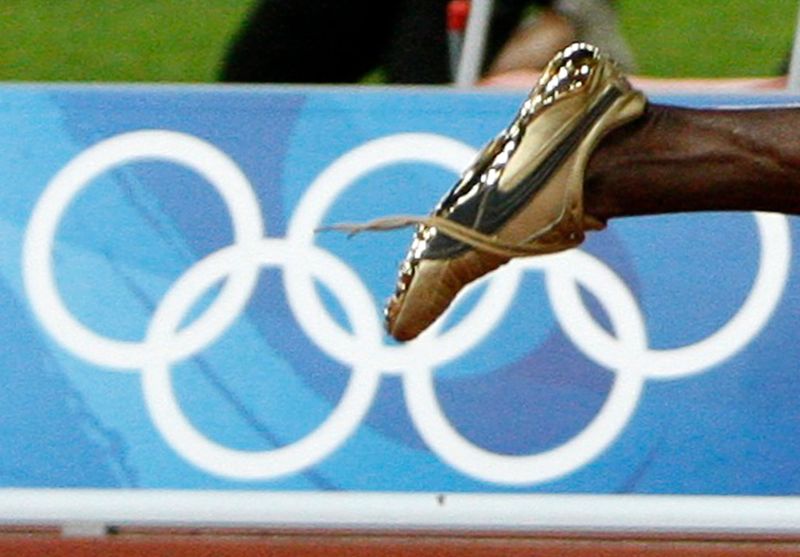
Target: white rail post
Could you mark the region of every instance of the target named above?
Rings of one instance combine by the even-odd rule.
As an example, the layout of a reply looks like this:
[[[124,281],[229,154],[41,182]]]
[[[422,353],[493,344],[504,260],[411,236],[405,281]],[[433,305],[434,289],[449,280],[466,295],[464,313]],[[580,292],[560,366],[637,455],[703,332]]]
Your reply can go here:
[[[789,91],[796,92],[800,91],[800,9],[798,9],[797,22],[794,38],[793,46],[790,63],[787,87]]]
[[[492,10],[492,0],[472,0],[464,39],[463,47],[456,77],[455,85],[460,88],[466,88],[474,86],[479,78],[485,52],[485,47],[489,29]]]

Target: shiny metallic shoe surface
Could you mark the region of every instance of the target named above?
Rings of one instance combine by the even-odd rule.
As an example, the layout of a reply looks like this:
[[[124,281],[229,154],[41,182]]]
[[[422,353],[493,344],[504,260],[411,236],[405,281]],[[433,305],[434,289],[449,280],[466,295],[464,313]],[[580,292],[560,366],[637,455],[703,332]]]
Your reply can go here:
[[[515,257],[551,253],[575,247],[584,240],[584,230],[602,228],[603,224],[583,212],[583,175],[590,155],[605,134],[642,114],[646,104],[645,95],[632,89],[615,64],[591,45],[577,42],[555,56],[510,125],[486,146],[454,187],[435,208],[431,220],[440,225],[418,225],[407,256],[401,267],[395,293],[386,306],[386,323],[388,332],[400,341],[414,338],[442,314],[463,287]]]

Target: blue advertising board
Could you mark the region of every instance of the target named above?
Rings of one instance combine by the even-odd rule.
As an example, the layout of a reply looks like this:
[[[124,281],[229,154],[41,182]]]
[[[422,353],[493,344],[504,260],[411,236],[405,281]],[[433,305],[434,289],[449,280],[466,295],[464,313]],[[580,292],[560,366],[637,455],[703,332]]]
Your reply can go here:
[[[442,321],[413,343],[395,344],[382,331],[382,306],[411,236],[409,231],[348,237],[314,230],[327,224],[429,210],[486,141],[510,121],[524,93],[458,93],[439,89],[215,88],[8,85],[0,89],[0,277],[1,331],[0,520],[200,521],[214,523],[515,527],[723,528],[792,529],[800,525],[800,347],[796,335],[800,305],[794,220],[775,214],[703,214],[620,220],[565,254],[516,260],[466,292]],[[692,106],[786,104],[791,97],[681,97],[655,99]]]

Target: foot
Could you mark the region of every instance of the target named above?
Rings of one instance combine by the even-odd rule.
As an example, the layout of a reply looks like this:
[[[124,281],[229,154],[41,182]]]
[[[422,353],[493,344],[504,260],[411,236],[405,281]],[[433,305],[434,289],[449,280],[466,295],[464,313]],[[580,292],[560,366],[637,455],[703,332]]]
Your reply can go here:
[[[486,146],[454,187],[417,229],[407,256],[400,269],[396,290],[386,306],[387,332],[400,341],[414,339],[443,313],[463,287],[515,257],[551,253],[575,247],[583,241],[585,229],[601,229],[605,225],[583,212],[583,177],[588,158],[601,138],[608,132],[641,115],[646,105],[645,95],[632,89],[613,62],[590,45],[577,42],[556,55],[510,125]]]

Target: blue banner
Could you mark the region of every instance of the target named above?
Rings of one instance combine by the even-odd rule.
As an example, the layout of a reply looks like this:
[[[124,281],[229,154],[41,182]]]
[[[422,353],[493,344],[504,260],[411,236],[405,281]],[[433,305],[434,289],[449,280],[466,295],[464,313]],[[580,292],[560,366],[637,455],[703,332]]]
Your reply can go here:
[[[7,488],[91,488],[285,491],[721,495],[794,495],[800,492],[800,347],[795,339],[800,308],[794,222],[781,215],[704,214],[622,220],[591,236],[582,248],[554,256],[517,260],[467,292],[443,321],[418,340],[401,346],[383,334],[381,311],[410,238],[410,231],[356,236],[313,233],[321,225],[429,210],[486,141],[507,124],[523,98],[522,93],[458,93],[441,90],[8,86],[0,88],[0,203],[1,339],[0,486]],[[686,105],[786,103],[786,97],[657,98]]]

